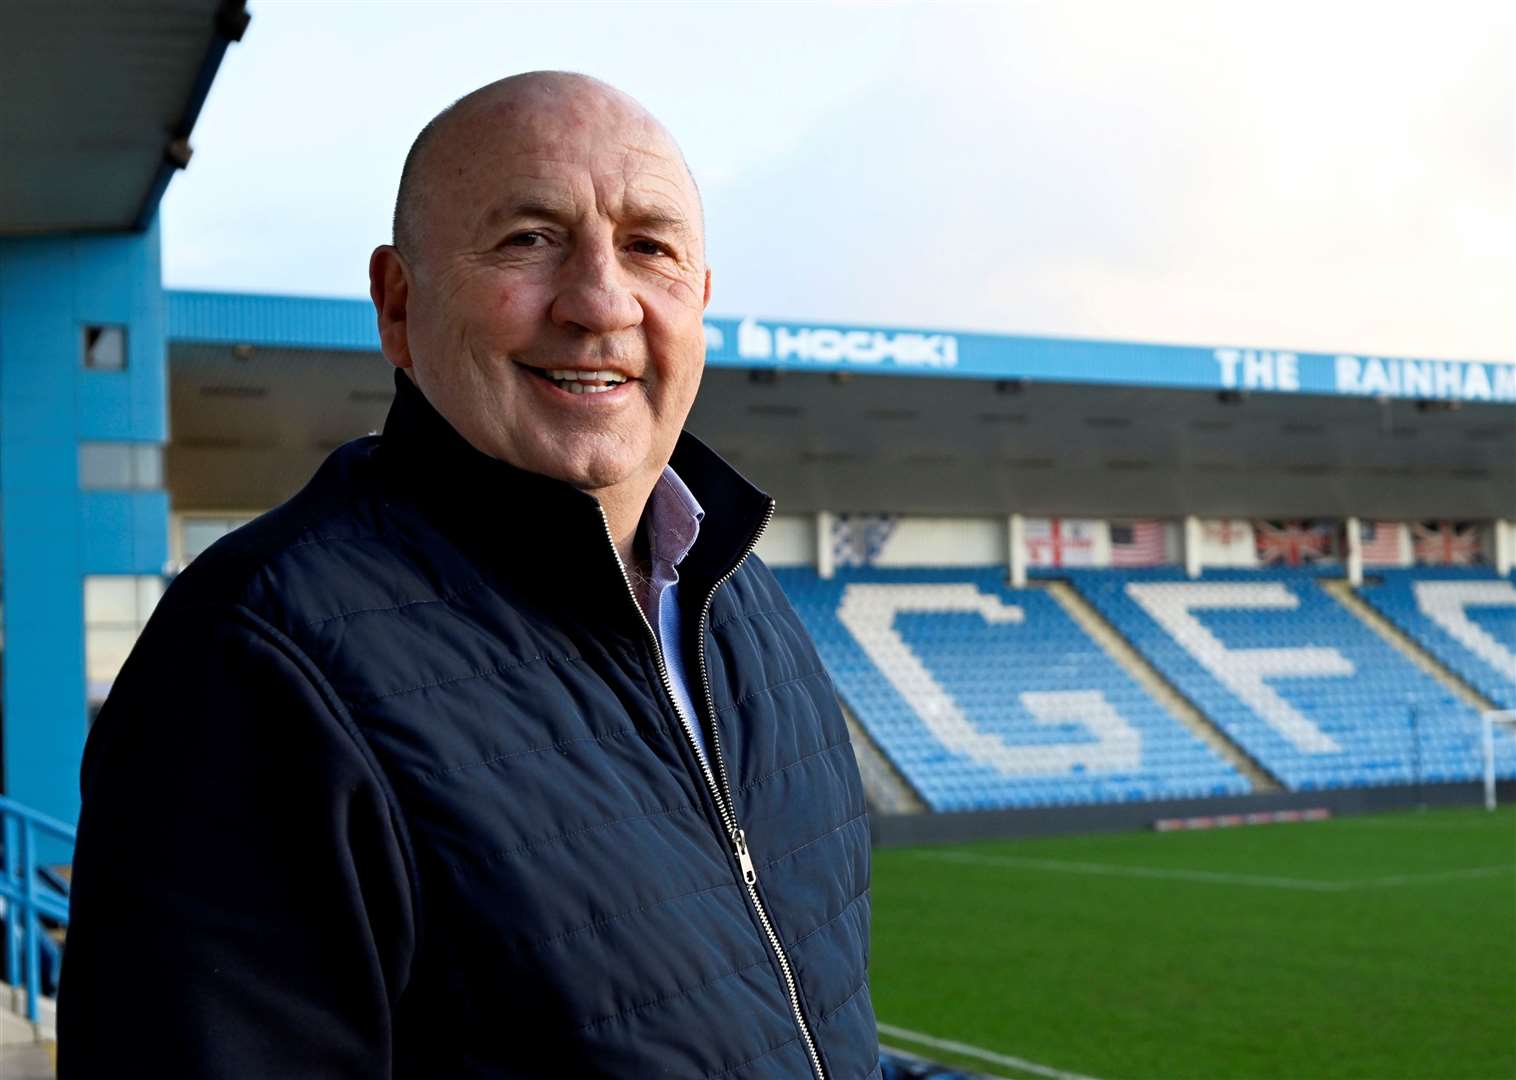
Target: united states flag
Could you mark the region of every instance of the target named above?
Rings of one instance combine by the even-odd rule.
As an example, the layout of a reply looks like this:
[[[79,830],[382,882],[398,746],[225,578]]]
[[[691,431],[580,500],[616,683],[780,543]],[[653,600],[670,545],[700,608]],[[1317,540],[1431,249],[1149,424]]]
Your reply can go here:
[[[1163,521],[1155,519],[1112,521],[1110,525],[1111,565],[1119,567],[1150,566],[1164,564],[1168,559],[1166,529]]]
[[[1396,566],[1404,564],[1405,556],[1403,544],[1404,528],[1403,523],[1390,521],[1365,521],[1360,523],[1361,554],[1364,565]]]
[[[1257,521],[1254,527],[1258,558],[1262,564],[1295,566],[1327,560],[1333,553],[1333,529],[1329,523],[1303,520]]]
[[[1478,523],[1465,521],[1429,521],[1412,525],[1413,549],[1416,563],[1429,565],[1470,565],[1481,561],[1482,555]]]

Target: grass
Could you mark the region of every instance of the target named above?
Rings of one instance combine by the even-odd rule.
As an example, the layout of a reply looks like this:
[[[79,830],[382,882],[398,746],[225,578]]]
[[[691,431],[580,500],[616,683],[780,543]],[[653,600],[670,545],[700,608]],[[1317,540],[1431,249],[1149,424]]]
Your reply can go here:
[[[878,851],[874,863],[873,998],[881,1023],[1064,1072],[1107,1080],[1400,1080],[1493,1080],[1516,1077],[1516,812],[1504,809],[1406,813],[1198,832],[1118,834]],[[1041,1074],[894,1035],[886,1043],[985,1074],[1021,1078]]]

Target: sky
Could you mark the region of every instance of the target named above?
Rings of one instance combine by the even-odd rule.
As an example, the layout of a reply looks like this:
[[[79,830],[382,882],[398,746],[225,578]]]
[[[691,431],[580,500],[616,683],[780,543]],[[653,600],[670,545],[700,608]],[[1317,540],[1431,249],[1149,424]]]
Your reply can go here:
[[[414,134],[439,109],[473,88],[515,71],[554,67],[591,73],[638,97],[679,139],[706,199],[714,315],[1427,358],[1516,359],[1516,5],[1490,0],[1311,0],[1071,0],[991,4],[653,4],[302,3],[250,0],[251,27],[227,54],[193,134],[194,158],[163,200],[164,280],[171,287],[363,298],[369,250],[386,240],[399,169]]]

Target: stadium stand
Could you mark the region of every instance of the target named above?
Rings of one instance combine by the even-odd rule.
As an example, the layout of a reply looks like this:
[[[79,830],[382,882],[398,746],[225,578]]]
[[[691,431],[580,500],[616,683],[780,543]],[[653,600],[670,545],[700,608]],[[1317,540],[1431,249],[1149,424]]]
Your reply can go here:
[[[1289,570],[1214,570],[1188,581],[1178,569],[1065,571],[1080,591],[1165,676],[1251,756],[1293,790],[1476,779],[1481,767],[1478,713],[1396,651],[1325,592],[1315,579],[1321,571],[1308,567]],[[1516,776],[1516,742],[1502,734],[1497,747],[1497,772],[1503,777]]]
[[[989,809],[1241,794],[1250,790],[1246,779],[1153,700],[1042,589],[1009,589],[1003,567],[902,569],[848,568],[826,581],[806,567],[774,570],[813,636],[844,700],[889,760],[934,811]]]
[[[1502,708],[1516,709],[1516,582],[1495,576],[1487,567],[1419,567],[1412,570],[1395,569],[1379,572],[1379,584],[1366,584],[1359,593],[1374,608],[1477,691]]]

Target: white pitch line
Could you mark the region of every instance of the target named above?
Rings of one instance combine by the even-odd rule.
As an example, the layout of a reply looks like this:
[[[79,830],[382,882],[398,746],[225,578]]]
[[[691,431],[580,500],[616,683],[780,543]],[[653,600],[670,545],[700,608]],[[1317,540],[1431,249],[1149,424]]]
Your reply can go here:
[[[1516,865],[1502,865],[1399,875],[1344,881],[1327,881],[1259,875],[1235,874],[1208,871],[1081,862],[1002,855],[991,855],[952,851],[924,851],[915,853],[919,857],[974,864],[1012,866],[1088,875],[1186,881],[1210,884],[1251,886],[1326,893],[1338,893],[1360,888],[1397,886],[1432,881],[1487,877],[1516,871]]]
[[[1096,1078],[1055,1068],[1010,1055],[1006,1055],[957,1041],[938,1038],[930,1035],[883,1023],[877,1023],[878,1031],[883,1034],[908,1041],[1034,1074],[1052,1080],[1096,1080]]]
[[[1305,879],[1212,872],[1206,871],[1079,862],[1001,855],[984,855],[962,852],[919,852],[920,857],[949,861],[990,865],[1005,865],[1091,875],[1189,881],[1214,884],[1255,886],[1317,892],[1337,892],[1344,888],[1343,884]]]
[[[1351,885],[1368,887],[1379,886],[1393,886],[1433,881],[1479,878],[1516,873],[1516,865],[1496,865],[1490,866],[1445,871],[1398,875],[1392,875],[1356,881]]]

